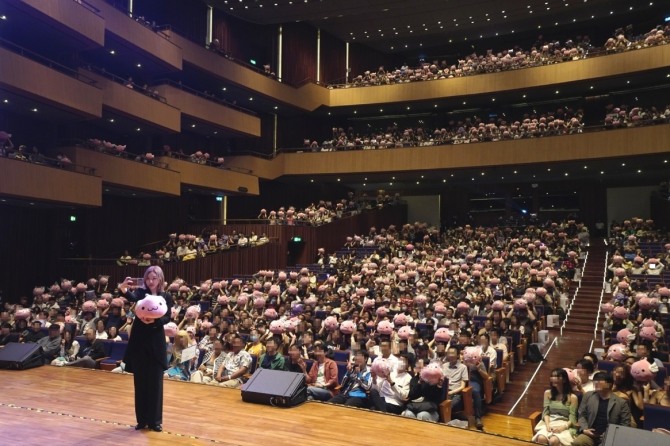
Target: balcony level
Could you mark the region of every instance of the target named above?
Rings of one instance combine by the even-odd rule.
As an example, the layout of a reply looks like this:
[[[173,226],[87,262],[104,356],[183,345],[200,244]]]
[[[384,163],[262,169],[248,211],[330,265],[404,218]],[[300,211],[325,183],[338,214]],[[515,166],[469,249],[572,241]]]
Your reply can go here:
[[[13,8],[20,16],[24,15],[40,22],[40,33],[53,31],[53,35],[49,35],[50,43],[53,43],[53,36],[55,36],[82,49],[101,47],[105,45],[105,21],[97,9],[85,2],[79,2],[68,0],[19,0],[11,3]],[[15,20],[14,16],[10,13],[9,20]],[[36,25],[33,21],[30,27],[34,29]],[[17,19],[22,20],[17,15]]]
[[[104,183],[120,187],[156,193],[169,196],[180,196],[180,173],[173,170],[132,160],[119,156],[115,156],[80,147],[65,147],[58,149],[65,154],[77,165],[84,165],[93,167]]]
[[[232,170],[194,163],[187,160],[181,160],[176,158],[166,157],[160,157],[159,161],[168,165],[170,169],[178,172],[182,184],[199,188],[205,189],[227,195],[235,195],[239,194],[248,195],[259,195],[259,182],[257,176],[246,173],[247,169]]]
[[[96,118],[102,116],[102,90],[96,86],[94,81],[56,63],[40,57],[23,48],[11,45],[8,41],[1,41],[0,49],[0,89],[5,89],[13,93],[33,99],[57,107],[86,118]]]
[[[35,163],[0,157],[0,169],[3,173],[0,177],[0,196],[62,204],[98,207],[102,205],[102,183],[101,178],[73,165],[62,168],[51,166],[45,163]]]
[[[253,175],[266,179],[273,179],[286,175],[336,175],[413,171],[417,172],[438,170],[548,163],[582,160],[593,160],[670,153],[670,124],[602,131],[595,131],[581,134],[506,141],[422,147],[311,153],[284,153],[271,160],[250,156],[226,157],[226,166],[249,169]]]

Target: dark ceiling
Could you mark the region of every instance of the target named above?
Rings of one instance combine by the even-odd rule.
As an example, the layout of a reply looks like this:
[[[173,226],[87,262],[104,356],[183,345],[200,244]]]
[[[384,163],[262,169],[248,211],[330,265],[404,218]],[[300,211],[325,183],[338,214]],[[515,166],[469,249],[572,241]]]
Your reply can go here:
[[[249,22],[265,25],[276,25],[297,22],[305,22],[322,29],[345,41],[352,42],[361,42],[385,53],[401,52],[406,48],[435,46],[437,42],[458,41],[493,38],[531,29],[547,30],[557,26],[581,24],[581,29],[585,29],[584,24],[590,22],[590,27],[601,24],[621,22],[619,27],[629,23],[633,15],[649,18],[656,16],[661,20],[670,7],[662,2],[632,0],[626,1],[600,0],[522,0],[508,1],[480,0],[242,0],[210,0],[210,4],[229,14]]]

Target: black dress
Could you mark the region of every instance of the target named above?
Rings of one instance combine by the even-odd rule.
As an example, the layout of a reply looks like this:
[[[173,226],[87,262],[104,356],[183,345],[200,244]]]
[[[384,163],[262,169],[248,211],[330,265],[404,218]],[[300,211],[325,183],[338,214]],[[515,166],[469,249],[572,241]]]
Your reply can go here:
[[[155,320],[152,324],[147,324],[136,318],[133,322],[126,352],[124,357],[125,371],[133,373],[135,394],[135,408],[137,423],[141,425],[157,426],[162,424],[163,388],[163,372],[168,368],[165,335],[163,326],[170,321],[170,309],[173,305],[171,296],[167,293],[160,293],[166,302],[168,311],[164,316]],[[130,302],[136,302],[143,299],[150,292],[143,287],[124,295]]]

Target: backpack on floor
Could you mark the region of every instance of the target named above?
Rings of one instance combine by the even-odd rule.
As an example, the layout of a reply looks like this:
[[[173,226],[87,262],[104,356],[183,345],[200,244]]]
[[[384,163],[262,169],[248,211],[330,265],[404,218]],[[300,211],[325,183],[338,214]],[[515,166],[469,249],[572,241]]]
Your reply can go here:
[[[540,344],[534,343],[529,346],[528,352],[528,356],[527,358],[529,362],[537,363],[543,361],[544,359],[540,348]]]

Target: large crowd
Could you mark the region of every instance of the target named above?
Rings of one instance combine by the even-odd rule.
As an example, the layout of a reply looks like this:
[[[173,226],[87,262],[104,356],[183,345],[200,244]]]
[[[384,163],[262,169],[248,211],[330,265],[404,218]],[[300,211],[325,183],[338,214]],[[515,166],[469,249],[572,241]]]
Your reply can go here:
[[[360,87],[435,80],[506,71],[535,67],[583,59],[595,55],[610,54],[670,43],[670,26],[658,25],[646,33],[634,36],[631,27],[624,29],[617,29],[601,48],[593,46],[588,36],[581,36],[561,42],[557,40],[539,40],[529,49],[515,48],[501,51],[487,50],[485,54],[479,54],[475,52],[460,59],[454,64],[449,64],[446,60],[421,63],[418,67],[403,66],[392,70],[386,70],[382,65],[376,70],[368,70],[354,78],[346,87]],[[334,85],[330,87],[343,87],[340,85]]]
[[[464,410],[464,398],[472,398],[476,425],[480,429],[487,404],[495,404],[495,395],[503,390],[499,376],[515,354],[526,355],[525,347],[537,341],[545,316],[554,314],[562,321],[573,290],[572,282],[581,267],[580,235],[589,232],[581,223],[572,220],[519,227],[461,227],[442,231],[421,223],[370,230],[347,238],[342,249],[328,254],[320,248],[313,266],[281,271],[260,270],[252,276],[222,280],[210,278],[191,285],[176,277],[164,286],[175,302],[165,334],[169,336],[170,366],[165,377],[231,387],[241,387],[255,366],[304,373],[311,398],[436,421],[441,417],[440,406],[447,392],[455,418]],[[34,288],[32,298],[22,297],[17,305],[6,305],[0,316],[0,345],[11,339],[41,343],[53,365],[91,367],[106,354],[101,346],[94,350],[89,345],[127,338],[134,315],[132,304],[125,300],[109,277],[103,276],[75,284],[70,280]],[[575,436],[577,406],[572,408],[572,394],[588,399],[595,381],[612,382],[614,392],[620,391],[619,374],[596,373],[600,358],[588,352],[564,372],[554,371],[545,403],[546,424],[556,421],[550,416],[557,391],[565,411],[565,430]],[[629,327],[631,375],[637,379],[639,364],[656,359],[668,350],[663,335],[648,343],[644,319],[639,330]],[[634,219],[614,228],[612,242],[624,240],[623,251],[636,253],[631,237],[660,239],[665,236],[653,230],[653,222]],[[650,384],[654,375],[644,375],[637,387],[667,405],[668,380],[664,388]],[[196,345],[200,360],[180,361],[183,350]],[[668,292],[660,290],[657,304],[667,306]],[[543,442],[554,434],[547,430],[535,440]],[[659,264],[666,265],[669,255],[656,255]],[[112,364],[117,372],[123,372],[123,362]],[[612,287],[626,290],[621,279]],[[440,388],[446,376],[449,389]],[[638,422],[629,412],[628,423]],[[662,328],[654,324],[655,335]]]

